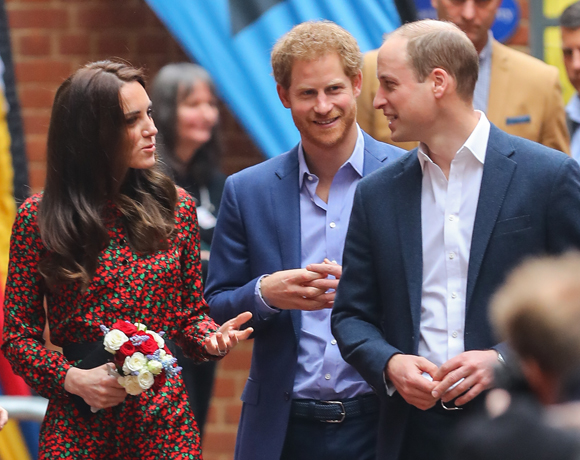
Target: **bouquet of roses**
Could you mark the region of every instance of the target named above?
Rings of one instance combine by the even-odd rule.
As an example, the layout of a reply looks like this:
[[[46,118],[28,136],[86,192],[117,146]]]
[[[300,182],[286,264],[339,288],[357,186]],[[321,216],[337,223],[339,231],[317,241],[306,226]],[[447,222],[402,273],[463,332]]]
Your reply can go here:
[[[99,326],[104,334],[104,346],[106,351],[114,355],[113,361],[117,370],[119,384],[124,387],[127,393],[133,395],[138,395],[144,391],[150,389],[157,391],[165,384],[167,376],[173,376],[181,371],[181,367],[176,366],[177,360],[172,356],[163,339],[164,332],[157,333],[149,330],[143,323],[131,323],[127,321],[117,321],[110,329],[103,325]]]

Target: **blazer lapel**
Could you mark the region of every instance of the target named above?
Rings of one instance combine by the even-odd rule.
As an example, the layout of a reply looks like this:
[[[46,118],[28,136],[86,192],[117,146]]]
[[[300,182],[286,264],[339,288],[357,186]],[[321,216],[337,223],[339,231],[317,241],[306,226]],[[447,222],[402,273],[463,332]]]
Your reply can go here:
[[[404,271],[406,276],[415,341],[415,349],[418,345],[421,308],[422,283],[423,275],[421,213],[422,170],[417,155],[417,150],[413,149],[407,159],[401,163],[402,170],[395,178],[395,185],[398,195],[396,216],[398,224],[399,238],[402,248]]]
[[[374,139],[363,131],[364,145],[364,156],[363,177],[373,172],[377,169],[384,165],[388,157],[384,147]]]
[[[515,162],[509,158],[513,152],[508,136],[492,124],[485,159],[484,169],[479,197],[474,224],[468,271],[467,287],[466,310],[469,306],[484,255],[503,203],[516,166]]]
[[[283,270],[299,268],[301,263],[300,222],[300,201],[298,183],[298,148],[294,147],[285,157],[282,163],[275,173],[276,177],[271,186],[270,195],[272,201],[273,213],[275,217],[275,226],[277,234]],[[298,344],[301,326],[301,311],[291,309],[290,314],[296,338],[296,344]]]

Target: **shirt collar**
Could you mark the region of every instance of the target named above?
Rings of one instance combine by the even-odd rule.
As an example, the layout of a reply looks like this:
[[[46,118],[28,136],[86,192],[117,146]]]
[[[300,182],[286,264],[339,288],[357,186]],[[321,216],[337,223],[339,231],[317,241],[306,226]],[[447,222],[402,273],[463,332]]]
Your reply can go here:
[[[349,158],[341,167],[341,168],[348,164],[362,177],[364,168],[364,138],[361,129],[357,123],[357,140],[353,152]],[[299,175],[299,188],[302,188],[305,175],[312,175],[305,160],[303,147],[301,140],[298,147]]]
[[[483,165],[485,161],[487,147],[491,125],[485,114],[478,110],[475,111],[481,116],[476,126],[465,142],[456,153],[456,156],[465,151],[469,152]],[[427,162],[434,163],[428,155],[428,147],[424,144],[420,143],[417,154],[423,172]]]

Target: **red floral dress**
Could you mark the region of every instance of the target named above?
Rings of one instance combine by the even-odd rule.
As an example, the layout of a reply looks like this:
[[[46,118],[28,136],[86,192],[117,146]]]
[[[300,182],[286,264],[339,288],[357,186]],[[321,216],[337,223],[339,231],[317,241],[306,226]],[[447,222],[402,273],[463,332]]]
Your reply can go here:
[[[109,326],[119,319],[145,323],[151,331],[166,331],[166,337],[173,339],[189,356],[201,361],[210,358],[203,347],[203,339],[218,327],[207,315],[207,305],[203,299],[199,260],[199,239],[197,219],[193,199],[181,189],[176,214],[176,234],[168,250],[145,256],[134,253],[128,244],[120,212],[114,206],[106,212],[111,243],[100,253],[98,269],[87,291],[83,293],[69,287],[58,292],[49,292],[37,268],[39,260],[48,252],[41,240],[36,218],[41,195],[30,197],[20,208],[12,232],[9,273],[5,293],[5,325],[3,350],[16,372],[41,395],[49,399],[49,406],[40,433],[40,459],[201,459],[199,434],[180,374],[168,380],[165,386],[156,394],[149,390],[138,396],[127,396],[123,403],[113,408],[100,411],[88,419],[81,417],[64,388],[65,375],[72,364],[60,353],[43,347],[43,329],[48,315],[52,342],[61,347],[71,343],[103,341],[100,324]],[[45,297],[47,305],[47,316],[42,304]]]

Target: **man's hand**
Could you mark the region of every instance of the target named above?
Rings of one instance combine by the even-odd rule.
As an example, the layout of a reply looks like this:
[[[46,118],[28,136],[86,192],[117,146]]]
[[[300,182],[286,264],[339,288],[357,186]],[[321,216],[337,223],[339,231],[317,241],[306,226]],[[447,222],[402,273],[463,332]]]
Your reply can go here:
[[[270,305],[280,309],[313,311],[333,307],[330,301],[334,299],[334,293],[326,294],[326,288],[311,285],[312,281],[324,279],[326,275],[306,269],[294,269],[276,272],[266,277],[262,278],[261,285],[261,292],[265,302]]]
[[[438,398],[433,396],[432,393],[438,382],[430,381],[422,375],[425,372],[434,377],[438,370],[437,366],[425,358],[413,355],[395,354],[388,362],[385,370],[386,376],[392,383],[405,401],[422,410],[426,410],[434,406]]]
[[[90,406],[96,409],[102,409],[116,406],[122,402],[127,395],[125,388],[118,383],[117,378],[110,374],[108,370],[114,370],[114,364],[108,363],[98,367],[87,370],[71,367],[66,374],[64,386],[67,392],[80,396]]]
[[[497,363],[497,352],[494,350],[487,350],[483,351],[470,351],[464,352],[445,362],[439,369],[434,376],[434,380],[439,382],[433,390],[432,394],[434,398],[441,398],[443,402],[448,402],[456,398],[461,395],[454,403],[458,406],[466,404],[482,392],[482,391],[491,387],[493,383],[493,371],[494,367]],[[462,379],[464,379],[450,390],[451,387]]]
[[[309,264],[306,268],[307,270],[318,273],[324,277],[322,278],[313,280],[308,285],[325,291],[324,297],[331,308],[334,302],[335,292],[342,274],[342,266],[325,258],[323,263],[317,264]],[[332,290],[331,293],[327,291]]]

